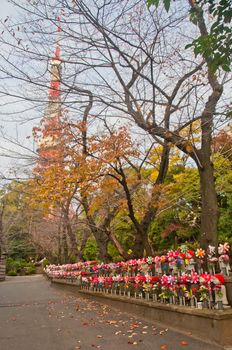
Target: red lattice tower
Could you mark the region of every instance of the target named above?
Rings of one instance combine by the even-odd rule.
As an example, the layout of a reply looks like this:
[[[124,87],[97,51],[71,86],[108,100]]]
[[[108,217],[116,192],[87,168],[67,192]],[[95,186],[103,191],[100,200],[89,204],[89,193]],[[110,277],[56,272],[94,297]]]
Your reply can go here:
[[[48,167],[51,163],[63,162],[64,154],[63,146],[62,141],[62,130],[61,115],[62,111],[61,104],[61,92],[60,88],[61,82],[61,65],[62,63],[60,55],[60,36],[61,30],[60,21],[60,17],[58,17],[58,23],[57,38],[55,54],[51,60],[51,68],[50,72],[51,76],[49,91],[48,96],[48,105],[46,110],[45,115],[41,121],[41,128],[39,128],[39,136],[37,132],[37,136],[39,160],[36,168]]]

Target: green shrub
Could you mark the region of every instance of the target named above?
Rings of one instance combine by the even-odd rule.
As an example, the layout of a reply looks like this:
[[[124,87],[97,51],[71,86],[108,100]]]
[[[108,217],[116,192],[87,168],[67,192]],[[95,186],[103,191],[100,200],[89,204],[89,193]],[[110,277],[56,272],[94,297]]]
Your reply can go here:
[[[42,267],[44,268],[51,263],[49,261],[46,257],[42,262]]]
[[[29,275],[30,274],[34,274],[36,271],[34,264],[32,262],[28,262],[24,259],[17,259],[15,260],[11,258],[7,258],[6,267],[6,272],[8,276],[10,272],[11,274],[11,276],[19,274],[25,274]],[[12,274],[13,273],[15,274]]]
[[[17,276],[17,272],[12,270],[6,273],[8,274],[6,275],[11,276]]]
[[[95,260],[97,259],[98,251],[97,244],[95,239],[91,237],[91,238],[88,239],[86,243],[83,256],[86,261]]]
[[[10,271],[15,271],[17,275],[18,272],[20,272],[21,268],[21,261],[19,260],[15,260],[11,258],[7,258],[6,265],[6,272],[8,273]]]
[[[36,272],[36,268],[33,266],[28,266],[24,267],[25,274],[28,275],[35,274]]]

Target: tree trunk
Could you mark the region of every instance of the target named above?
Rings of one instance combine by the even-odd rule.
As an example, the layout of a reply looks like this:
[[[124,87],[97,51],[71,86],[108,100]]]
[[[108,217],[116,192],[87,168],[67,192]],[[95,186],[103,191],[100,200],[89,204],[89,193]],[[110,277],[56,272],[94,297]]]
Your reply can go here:
[[[86,230],[83,230],[83,234],[80,248],[78,252],[78,259],[81,261],[85,260],[84,259],[84,250],[89,237],[90,237],[90,231]]]
[[[125,260],[131,259],[130,258],[129,254],[128,254],[120,243],[117,239],[113,232],[110,232],[109,234],[109,238],[114,245],[118,251],[121,257]]]
[[[148,235],[147,232],[144,238],[144,247],[146,252],[146,256],[153,256],[154,252],[152,248],[150,242],[149,244]]]
[[[70,251],[70,255],[76,259],[78,258],[77,243],[77,241],[75,233],[73,233],[72,227],[70,222],[68,214],[68,210],[64,210],[63,213],[64,223],[66,230],[67,233],[70,240],[71,247]]]
[[[108,248],[109,238],[103,228],[98,228],[93,218],[89,213],[89,205],[85,197],[83,196],[82,204],[85,211],[86,216],[89,228],[94,236],[99,250],[99,258],[104,262],[109,262],[111,261],[110,257],[107,252]]]
[[[134,232],[134,243],[132,249],[133,252],[131,256],[133,258],[139,258],[143,257],[145,244],[145,235],[141,225],[137,219],[135,213],[133,205],[133,203],[130,191],[128,187],[128,186],[125,174],[122,168],[119,170],[121,170],[120,174],[122,178],[120,182],[124,190],[126,196],[128,211],[128,215],[132,222],[134,226],[135,231]]]
[[[217,198],[214,180],[213,166],[210,160],[211,158],[212,137],[214,114],[218,103],[222,95],[223,89],[223,85],[221,85],[217,79],[217,74],[213,73],[210,66],[211,60],[211,56],[210,52],[203,55],[208,67],[208,80],[212,90],[205,105],[204,111],[201,116],[201,128],[202,134],[201,149],[199,153],[201,162],[198,166],[200,178],[202,208],[201,215],[201,243],[203,248],[207,248],[208,244],[217,246],[217,238],[218,208]],[[197,18],[197,24],[202,38],[206,38],[208,34],[207,28],[204,17],[203,12],[196,3],[197,2],[191,0],[189,2],[193,12]]]
[[[106,263],[110,262],[111,260],[111,259],[108,253],[108,248],[109,238],[104,234],[103,236],[102,232],[95,232],[95,236],[99,250],[99,256],[100,260]]]
[[[63,227],[61,235],[61,263],[67,263],[68,261],[68,248],[67,239],[66,228],[64,224]]]
[[[209,159],[206,159],[203,163],[203,168],[199,170],[200,178],[201,200],[201,234],[200,243],[202,248],[206,249],[209,244],[217,247],[217,233],[218,213],[219,213],[218,209],[217,196],[215,186],[213,170],[213,166]]]
[[[144,236],[140,234],[140,235],[136,232],[135,231],[134,238],[134,245],[133,243],[131,258],[135,259],[142,258],[144,255],[145,245],[145,241]]]
[[[62,244],[61,239],[62,241],[61,233],[61,229],[60,225],[61,226],[59,222],[58,231],[58,237],[57,241],[58,249],[58,262],[61,262],[62,258]]]

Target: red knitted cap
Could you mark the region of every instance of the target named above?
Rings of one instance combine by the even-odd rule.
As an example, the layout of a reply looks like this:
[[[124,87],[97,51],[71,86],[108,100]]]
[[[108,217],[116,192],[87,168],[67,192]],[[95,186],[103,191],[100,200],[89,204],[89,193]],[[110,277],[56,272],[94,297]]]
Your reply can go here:
[[[223,275],[221,274],[215,274],[213,277],[217,278],[221,284],[225,284],[225,279]]]

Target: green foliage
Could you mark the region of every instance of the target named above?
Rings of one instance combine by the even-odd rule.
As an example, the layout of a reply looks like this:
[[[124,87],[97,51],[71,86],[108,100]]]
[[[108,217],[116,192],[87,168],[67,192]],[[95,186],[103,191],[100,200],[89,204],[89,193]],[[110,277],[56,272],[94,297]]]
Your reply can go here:
[[[112,243],[110,242],[108,245],[108,253],[112,259],[112,261],[121,261],[122,259],[118,252],[118,251]]]
[[[152,5],[156,5],[154,6],[158,7],[160,0],[147,0],[147,3],[149,7]],[[172,0],[163,0],[163,3],[166,10],[168,12],[170,7],[171,1]]]
[[[10,182],[12,183],[5,185],[2,192],[0,195],[0,204],[4,207],[3,218],[3,233],[6,251],[8,256],[14,259],[23,259],[28,260],[31,258],[35,258],[39,249],[33,241],[29,232],[30,230],[32,217],[30,208],[28,207],[28,203],[26,199],[27,195],[27,183],[18,183],[15,181]]]
[[[179,215],[179,210],[171,209],[164,212],[158,217],[153,221],[150,228],[149,237],[152,243],[154,251],[163,253],[161,252],[171,249],[176,249],[179,245],[187,242],[193,245],[199,235],[199,227],[194,225],[190,225],[186,218],[182,219]]]
[[[42,262],[42,267],[44,268],[51,263],[49,261],[46,257]]]
[[[6,274],[11,276],[15,276],[19,274],[24,274],[28,275],[36,273],[36,269],[33,263],[32,262],[28,262],[24,259],[20,259],[14,260],[13,258],[9,257],[6,262]]]
[[[231,230],[232,224],[232,180],[231,161],[219,153],[214,156],[214,163],[216,179],[216,187],[218,196],[219,210],[220,212],[218,228],[219,241],[223,242],[227,241],[232,245],[232,234]]]
[[[85,261],[87,261],[96,260],[98,255],[98,250],[96,242],[94,238],[89,238],[87,242],[86,243],[83,256]]]
[[[25,268],[24,266],[24,271],[26,275],[29,275],[37,273],[36,272],[36,268],[33,266],[26,266]]]
[[[150,228],[149,237],[152,243],[154,251],[163,253],[161,252],[165,251],[170,248],[177,249],[178,245],[187,242],[190,244],[194,244],[199,234],[199,228],[195,225],[190,225],[190,224],[186,217],[182,218],[179,211],[177,207],[175,207],[165,211],[156,218],[152,223]]]
[[[29,241],[27,235],[25,235],[25,237],[11,239],[9,240],[8,253],[9,256],[15,259],[24,259],[28,260],[29,258],[34,256],[36,252],[35,248],[32,242]]]
[[[194,6],[189,11],[191,22],[196,25],[200,23],[203,17],[206,13],[213,19],[212,24],[207,35],[202,35],[196,39],[190,44],[185,47],[187,48],[192,47],[196,56],[201,55],[205,58],[211,71],[214,72],[220,67],[228,73],[231,69],[232,45],[232,0],[198,0]],[[160,0],[147,0],[148,6],[154,5],[158,7]],[[162,0],[166,11],[169,11],[171,0]]]
[[[10,271],[6,274],[9,276],[17,276],[17,273],[16,272],[11,270],[12,271]]]
[[[128,217],[128,213],[124,210],[120,210],[115,217],[113,221],[113,226],[114,232],[116,236],[124,248],[127,252],[132,247],[133,237],[134,237],[133,232],[133,225],[131,221]]]
[[[16,274],[19,273],[22,267],[22,265],[24,262],[27,263],[23,260],[15,260],[12,258],[7,258],[6,263],[6,273],[8,273],[10,271],[15,271]]]

